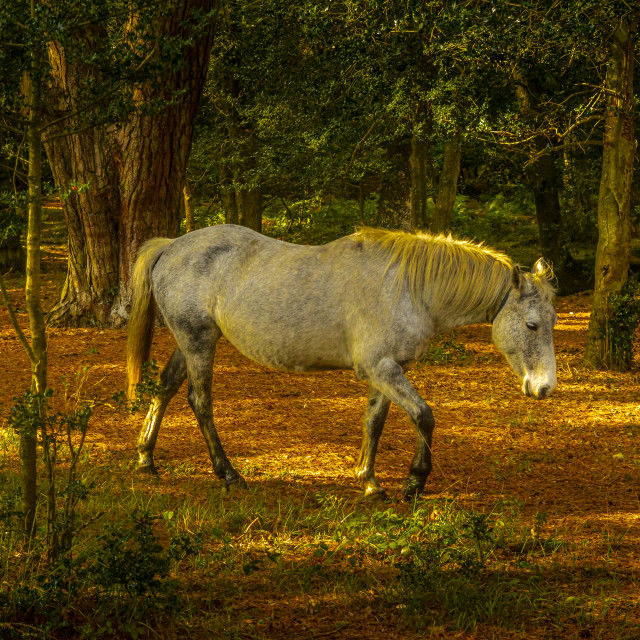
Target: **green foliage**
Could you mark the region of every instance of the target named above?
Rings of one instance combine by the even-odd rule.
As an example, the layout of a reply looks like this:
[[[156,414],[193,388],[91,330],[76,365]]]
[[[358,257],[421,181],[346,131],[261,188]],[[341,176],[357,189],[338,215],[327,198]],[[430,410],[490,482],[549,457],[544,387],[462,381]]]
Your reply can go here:
[[[323,550],[323,557],[337,554],[341,548],[346,553],[354,538],[360,540],[359,549],[367,558],[371,553],[398,569],[394,597],[400,598],[405,608],[404,620],[415,629],[426,629],[444,623],[458,629],[472,629],[482,622],[509,628],[519,628],[531,618],[538,620],[554,615],[551,611],[556,603],[535,563],[536,556],[545,557],[561,550],[562,544],[549,544],[552,539],[541,536],[545,521],[545,514],[536,514],[530,527],[521,522],[521,509],[500,503],[491,514],[464,509],[453,503],[436,504],[417,504],[409,514],[402,514],[394,509],[371,513],[368,518],[355,514],[343,520],[336,531],[336,538],[342,541],[335,551]],[[526,559],[524,573],[511,570],[519,563],[518,554]],[[357,557],[351,548],[351,557]]]
[[[309,198],[279,206],[274,204],[265,212],[268,217],[263,224],[263,231],[265,235],[300,244],[323,244],[354,232],[356,226],[360,225],[359,214],[356,203],[342,198],[323,198],[319,196]],[[373,219],[375,214],[376,200],[367,198],[364,209],[365,224]]]
[[[634,351],[638,338],[637,333],[640,326],[640,282],[635,276],[630,276],[620,292],[610,297],[610,305],[611,312],[607,329],[610,352],[610,365],[621,370],[628,370],[633,363]]]
[[[486,199],[482,202],[470,202],[465,196],[457,196],[454,208],[452,223],[452,231],[457,236],[490,243],[495,245],[499,239],[509,238],[512,243],[518,243],[527,244],[532,242],[537,243],[537,229],[534,216],[535,211],[531,196],[521,188],[511,193],[508,197],[501,193]]]
[[[176,530],[167,544],[161,545],[156,530],[159,523],[171,521],[170,515],[154,516],[147,510],[134,507],[128,517],[112,519],[93,537],[79,535],[87,530],[94,534],[95,530],[91,525],[112,510],[112,505],[103,505],[102,510],[89,515],[87,508],[79,510],[80,501],[86,505],[96,484],[81,466],[88,458],[81,455],[91,413],[89,405],[76,402],[69,412],[51,411],[52,390],[42,394],[27,393],[16,401],[9,418],[9,425],[15,433],[37,435],[41,446],[44,471],[44,489],[41,497],[47,514],[46,527],[37,529],[26,547],[22,533],[22,514],[19,507],[20,492],[15,477],[0,468],[0,619],[7,622],[0,630],[20,637],[21,632],[33,626],[49,637],[71,633],[72,637],[95,638],[99,637],[136,638],[147,635],[149,623],[177,618],[186,612],[177,593],[177,582],[170,577],[170,571],[178,569],[181,562],[200,553],[202,537]],[[86,611],[82,619],[69,622],[72,611]]]
[[[566,591],[567,571],[574,571],[580,549],[549,531],[545,513],[525,516],[523,503],[505,500],[486,512],[444,500],[421,500],[412,505],[362,505],[326,492],[293,498],[283,493],[274,500],[261,487],[228,499],[213,493],[198,498],[204,487],[199,483],[191,489],[192,500],[177,499],[168,491],[147,491],[142,500],[129,490],[129,480],[118,481],[121,470],[106,472],[94,509],[109,508],[108,524],[88,527],[77,540],[73,556],[48,566],[38,564],[37,555],[24,556],[19,564],[3,546],[0,556],[4,585],[11,570],[11,589],[0,590],[0,616],[13,628],[26,624],[40,627],[49,637],[112,638],[150,637],[149,627],[160,637],[189,637],[190,630],[204,628],[215,637],[268,636],[269,620],[250,615],[260,627],[246,627],[237,605],[258,588],[268,588],[278,602],[299,598],[311,607],[329,594],[331,601],[353,607],[354,594],[367,593],[373,612],[394,612],[394,623],[423,633],[431,628],[456,629],[493,628],[526,630],[546,626],[583,630],[614,622],[624,629],[623,614],[612,605],[607,615],[594,612],[592,600],[580,590]],[[615,581],[606,568],[592,567],[601,577],[596,588],[615,595]],[[128,491],[112,494],[120,483]]]
[[[450,335],[440,336],[430,343],[424,356],[415,364],[418,369],[432,364],[440,365],[445,364],[464,364],[469,362],[473,356],[469,352],[464,345],[456,341],[455,334],[451,333]]]
[[[163,581],[168,575],[171,560],[165,549],[159,544],[154,528],[155,523],[162,518],[134,509],[127,524],[120,523],[108,523],[97,539],[97,562],[93,562],[82,568],[82,574],[93,584],[99,588],[101,595],[107,598],[134,598],[158,595],[164,591],[166,586]]]
[[[78,468],[92,411],[88,404],[78,404],[68,411],[54,413],[49,407],[53,393],[49,388],[43,393],[35,393],[29,390],[12,407],[8,424],[18,435],[39,438],[44,466],[46,505],[46,538],[44,542],[47,556],[53,563],[71,552],[74,535],[80,526],[77,508],[81,501],[86,500],[93,486],[78,475]],[[60,458],[66,457],[66,471],[61,471]],[[61,486],[60,479],[62,474],[64,478]]]
[[[26,216],[22,215],[23,208],[26,204],[24,195],[16,196],[12,193],[8,191],[0,191],[0,245],[1,247],[8,238],[19,237],[26,231]]]
[[[160,624],[185,614],[184,606],[178,595],[178,583],[168,575],[175,558],[185,558],[197,553],[198,543],[186,534],[171,539],[167,548],[159,543],[155,525],[161,518],[135,508],[127,520],[107,524],[91,545],[78,548],[73,557],[69,556],[46,568],[37,567],[37,555],[27,556],[27,567],[22,568],[24,580],[13,589],[0,591],[0,609],[4,619],[26,622],[36,625],[45,632],[59,634],[75,629],[74,637],[95,638],[99,636],[125,638],[147,637],[148,624]],[[90,614],[84,622],[69,624],[70,607],[80,607]],[[33,573],[25,571],[30,566]]]
[[[152,399],[163,394],[165,389],[158,376],[159,368],[155,360],[142,363],[142,381],[136,385],[136,391],[135,398],[132,402],[127,402],[124,390],[120,390],[112,395],[112,399],[116,404],[119,409],[123,409],[133,414],[147,410]]]

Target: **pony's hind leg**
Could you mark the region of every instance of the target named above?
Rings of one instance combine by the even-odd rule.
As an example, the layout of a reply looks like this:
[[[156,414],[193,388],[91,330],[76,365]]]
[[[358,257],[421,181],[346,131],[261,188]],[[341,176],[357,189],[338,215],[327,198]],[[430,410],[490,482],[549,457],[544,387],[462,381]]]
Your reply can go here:
[[[432,436],[435,423],[432,410],[415,390],[404,374],[401,366],[389,358],[384,358],[373,367],[367,371],[371,383],[408,414],[416,426],[418,442],[415,454],[411,464],[409,474],[403,486],[402,493],[405,500],[410,500],[421,493],[432,468],[431,452]]]
[[[225,453],[214,425],[212,402],[212,367],[215,350],[215,341],[210,350],[205,349],[193,350],[187,355],[188,399],[190,405],[195,415],[206,442],[216,475],[225,482],[227,491],[233,487],[246,487],[246,483],[242,477],[234,468],[228,459]]]
[[[378,444],[390,406],[390,400],[375,388],[370,385],[367,406],[363,421],[363,438],[359,458],[355,466],[355,476],[363,485],[365,498],[386,497],[386,493],[380,486],[375,478],[374,465]]]
[[[138,471],[157,475],[157,470],[154,464],[153,454],[161,422],[167,406],[186,378],[187,372],[185,359],[181,351],[177,348],[163,369],[160,375],[160,382],[163,387],[163,393],[153,398],[137,442],[138,462]]]

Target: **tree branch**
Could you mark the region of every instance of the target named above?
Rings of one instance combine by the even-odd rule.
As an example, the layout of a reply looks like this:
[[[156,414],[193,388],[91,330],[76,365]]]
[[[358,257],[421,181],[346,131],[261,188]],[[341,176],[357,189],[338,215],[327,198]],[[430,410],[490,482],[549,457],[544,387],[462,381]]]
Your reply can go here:
[[[27,179],[27,175],[22,172],[18,171],[15,167],[10,167],[12,166],[0,162],[0,168],[2,168],[12,172],[16,174],[22,181],[26,183]]]
[[[3,302],[7,310],[12,325],[15,331],[33,366],[37,364],[34,352],[17,320],[15,312],[8,297],[3,275],[0,272],[0,287]]]
[[[356,145],[352,154],[349,163],[349,167],[353,162],[355,157],[362,145],[371,134],[380,117],[376,117],[373,122],[367,131],[362,138]]]
[[[5,123],[0,122],[0,129],[4,129],[18,135],[24,135],[24,130],[19,129],[16,127],[14,127]]]

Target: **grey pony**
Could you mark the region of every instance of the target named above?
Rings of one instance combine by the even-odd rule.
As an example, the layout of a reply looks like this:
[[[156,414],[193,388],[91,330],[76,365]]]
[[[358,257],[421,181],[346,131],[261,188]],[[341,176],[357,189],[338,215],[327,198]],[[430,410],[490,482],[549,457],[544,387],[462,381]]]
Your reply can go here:
[[[520,380],[523,393],[542,400],[556,388],[556,365],[552,332],[557,318],[553,305],[552,271],[541,258],[529,274],[521,271],[507,256],[480,245],[450,237],[363,228],[353,234],[322,246],[292,245],[235,225],[220,225],[199,230],[176,239],[153,238],[141,247],[133,272],[133,301],[128,334],[128,393],[131,398],[141,377],[142,363],[149,358],[154,322],[154,300],[178,345],[159,377],[164,391],[153,399],[137,443],[139,470],[155,473],[153,452],[164,411],[184,380],[188,378],[188,400],[207,443],[214,469],[228,489],[246,483],[227,458],[213,423],[212,374],[216,343],[223,335],[248,358],[278,370],[299,372],[350,368],[369,385],[361,451],[354,470],[366,497],[385,495],[373,472],[376,452],[391,401],[403,409],[414,423],[418,434],[416,449],[402,492],[405,500],[421,494],[432,467],[431,445],[435,422],[432,411],[405,376],[406,369],[424,354],[432,337],[463,325],[491,321],[493,339]]]

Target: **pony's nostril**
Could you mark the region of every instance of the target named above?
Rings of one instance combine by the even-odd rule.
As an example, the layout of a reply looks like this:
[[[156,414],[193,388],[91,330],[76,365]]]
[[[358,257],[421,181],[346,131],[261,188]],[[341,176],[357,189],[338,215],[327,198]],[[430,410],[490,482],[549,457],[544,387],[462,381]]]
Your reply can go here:
[[[549,385],[543,385],[538,391],[538,399],[543,399],[549,395],[551,389]]]

